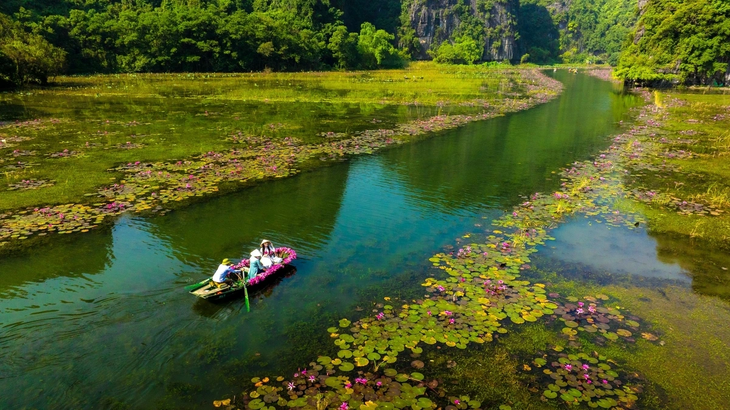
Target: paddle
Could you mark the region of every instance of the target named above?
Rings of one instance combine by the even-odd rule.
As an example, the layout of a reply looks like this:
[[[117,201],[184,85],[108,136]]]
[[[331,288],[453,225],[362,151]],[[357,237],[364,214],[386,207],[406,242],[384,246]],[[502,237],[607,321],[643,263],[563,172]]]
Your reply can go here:
[[[247,277],[246,272],[242,269],[241,271],[244,290],[245,296],[245,300],[247,311],[248,312],[250,312],[249,296],[247,290],[246,284],[247,280],[246,275]]]
[[[249,296],[248,295],[246,284],[246,280],[244,279],[244,285],[245,300],[247,311],[248,312],[250,312]]]
[[[190,285],[185,286],[184,289],[189,292],[193,291],[203,286],[205,281],[207,281],[207,278],[206,280]]]

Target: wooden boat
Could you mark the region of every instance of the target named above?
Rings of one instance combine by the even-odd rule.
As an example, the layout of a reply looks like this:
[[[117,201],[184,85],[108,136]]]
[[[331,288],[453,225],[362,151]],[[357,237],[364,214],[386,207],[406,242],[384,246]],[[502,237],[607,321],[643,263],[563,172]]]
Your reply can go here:
[[[282,261],[269,267],[263,272],[245,281],[243,279],[237,280],[230,284],[225,283],[221,284],[214,283],[210,277],[202,281],[195,284],[184,287],[189,293],[206,300],[219,300],[231,296],[247,289],[250,289],[262,284],[277,273],[284,270],[297,256],[295,250],[288,248],[276,248],[277,254],[282,255]],[[249,259],[244,259],[240,264],[234,265],[234,269],[242,271],[241,276],[248,271]]]

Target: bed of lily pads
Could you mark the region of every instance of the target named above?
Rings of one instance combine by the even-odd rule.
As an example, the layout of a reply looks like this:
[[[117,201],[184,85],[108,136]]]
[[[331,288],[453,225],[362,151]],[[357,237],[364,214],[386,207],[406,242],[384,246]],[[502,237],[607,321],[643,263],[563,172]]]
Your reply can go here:
[[[618,361],[590,349],[602,347],[629,349],[638,341],[665,346],[661,333],[605,295],[562,295],[550,290],[550,284],[532,283],[521,278],[521,272],[530,268],[530,255],[551,238],[548,232],[570,217],[582,215],[602,224],[632,229],[648,222],[641,214],[623,210],[626,201],[651,201],[651,197],[640,197],[631,182],[631,174],[642,171],[675,169],[676,165],[657,159],[662,157],[661,139],[656,134],[665,106],[654,105],[644,106],[637,115],[637,123],[624,133],[613,137],[613,145],[592,160],[574,163],[561,172],[561,189],[551,194],[535,194],[494,222],[494,227],[481,232],[467,234],[458,241],[476,240],[454,251],[436,254],[429,260],[440,273],[423,281],[424,295],[421,299],[401,300],[386,298],[370,315],[355,321],[344,319],[327,330],[338,350],[337,357],[321,356],[308,367],[318,372],[310,383],[302,379],[300,370],[294,378],[280,376],[269,382],[280,392],[288,391],[289,399],[261,401],[258,390],[248,391],[234,400],[215,404],[232,408],[316,407],[321,408],[477,408],[511,409],[512,403],[482,403],[469,399],[468,392],[462,396],[443,390],[435,373],[421,357],[425,351],[437,347],[439,355],[449,355],[447,348],[468,349],[470,345],[490,343],[523,324],[540,321],[564,340],[546,351],[536,351],[533,359],[523,365],[521,371],[530,374],[538,386],[524,386],[535,392],[535,400],[560,402],[570,407],[607,408],[638,408],[645,381],[642,376]],[[401,383],[407,383],[409,393],[402,397]],[[267,384],[256,378],[258,389]],[[661,204],[670,210],[674,205],[670,202]],[[648,102],[653,96],[644,92]],[[709,211],[702,215],[717,216]],[[410,388],[419,389],[416,396]],[[678,214],[689,213],[680,208]]]
[[[594,218],[596,222],[633,229],[646,221],[639,215],[615,210],[614,203],[630,196],[624,185],[626,165],[642,155],[641,144],[635,144],[637,136],[646,132],[647,126],[640,123],[626,133],[615,137],[613,145],[593,160],[575,163],[562,172],[561,190],[550,194],[534,194],[511,212],[494,221],[495,228],[463,237],[482,240],[464,246],[454,252],[436,254],[429,260],[441,273],[424,281],[424,298],[409,300],[386,299],[368,316],[353,322],[346,318],[327,330],[338,349],[337,357],[321,356],[310,367],[317,371],[313,386],[302,380],[299,373],[293,378],[277,377],[272,388],[290,392],[290,400],[256,401],[259,391],[248,392],[226,406],[244,408],[310,407],[327,408],[412,407],[481,408],[482,403],[463,399],[438,389],[439,381],[429,375],[429,367],[418,358],[431,347],[465,349],[474,344],[490,343],[516,326],[539,321],[556,330],[565,342],[524,365],[523,371],[537,373],[541,400],[558,400],[569,406],[585,406],[593,408],[636,408],[642,389],[641,377],[610,358],[594,352],[581,351],[588,341],[593,346],[623,345],[628,348],[639,338],[662,345],[664,341],[638,317],[612,304],[607,295],[562,295],[550,291],[549,284],[533,283],[521,278],[520,272],[530,268],[530,255],[551,238],[548,232],[567,218],[579,214]],[[378,393],[377,387],[388,389],[392,383],[408,383],[426,397],[414,396],[400,397],[401,390],[388,397]],[[359,382],[374,389],[370,395],[354,394],[348,386]],[[500,408],[511,408],[511,403],[501,403]],[[448,350],[441,349],[439,354],[448,355]]]
[[[232,147],[227,151],[213,151],[182,160],[166,162],[149,162],[137,161],[118,166],[112,170],[123,175],[116,184],[99,188],[96,193],[86,193],[86,200],[76,203],[26,209],[0,214],[0,248],[19,246],[26,240],[52,233],[64,234],[88,231],[124,212],[147,213],[164,213],[193,199],[217,193],[222,190],[266,179],[286,177],[295,174],[315,161],[341,160],[353,155],[369,154],[388,146],[401,144],[427,134],[455,128],[471,122],[488,119],[506,112],[516,112],[547,101],[559,94],[562,84],[535,70],[526,70],[520,73],[527,94],[522,98],[506,98],[498,105],[483,101],[479,103],[483,109],[482,113],[471,115],[437,115],[424,120],[414,120],[394,127],[337,134],[317,144],[308,144],[294,137],[278,139],[236,133],[230,140]],[[77,150],[66,149],[47,155],[57,161],[83,155],[86,148]],[[50,120],[13,124],[7,127],[31,127],[41,129],[57,122]],[[34,166],[31,162],[18,161],[15,156],[5,168],[17,171]],[[143,148],[144,144],[128,141],[117,145],[115,149],[130,150]],[[26,152],[15,149],[15,154]],[[15,143],[6,139],[5,144]],[[274,124],[274,129],[283,128]]]

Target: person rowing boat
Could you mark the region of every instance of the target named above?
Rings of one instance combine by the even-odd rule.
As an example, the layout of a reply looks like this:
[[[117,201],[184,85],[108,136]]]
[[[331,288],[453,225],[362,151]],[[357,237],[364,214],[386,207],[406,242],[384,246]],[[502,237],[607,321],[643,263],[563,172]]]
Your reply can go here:
[[[262,263],[263,255],[258,248],[250,253],[250,257],[244,259],[234,266],[227,258],[223,260],[212,277],[208,277],[200,282],[186,286],[185,289],[190,293],[202,299],[211,300],[219,300],[239,292],[248,294],[252,287],[260,287],[265,283],[270,283],[270,279],[278,272],[291,272],[296,270],[286,268],[290,262],[297,258],[296,252],[292,249],[284,247],[276,249],[278,256],[282,261],[268,268]]]
[[[233,276],[239,276],[235,273],[238,272],[233,268],[233,264],[230,263],[229,259],[224,259],[217,269],[212,278],[212,280],[216,286],[220,287],[224,284],[232,285],[234,280]],[[240,276],[238,279],[240,280]]]

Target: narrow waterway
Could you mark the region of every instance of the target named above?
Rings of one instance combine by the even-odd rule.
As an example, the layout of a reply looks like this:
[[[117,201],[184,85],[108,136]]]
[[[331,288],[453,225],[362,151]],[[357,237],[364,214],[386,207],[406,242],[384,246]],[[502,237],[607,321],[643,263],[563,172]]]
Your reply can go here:
[[[554,75],[566,85],[560,98],[531,110],[467,126],[416,143],[276,181],[194,205],[160,218],[121,218],[112,228],[38,247],[31,252],[0,259],[0,408],[199,408],[226,393],[240,391],[243,380],[260,373],[306,365],[330,322],[353,311],[374,296],[404,292],[418,287],[417,279],[428,274],[428,256],[446,247],[477,224],[486,225],[529,193],[554,190],[560,182],[555,172],[572,161],[584,159],[608,145],[607,136],[618,131],[630,108],[640,103],[638,98],[594,77],[559,72]],[[210,274],[222,257],[241,257],[263,238],[297,249],[296,272],[253,296],[250,314],[241,299],[219,304],[198,301],[181,288]],[[688,281],[681,267],[652,255],[651,246],[632,246],[638,260],[661,278]],[[574,251],[600,265],[601,260],[575,242]],[[634,240],[649,245],[653,239],[645,235]]]

